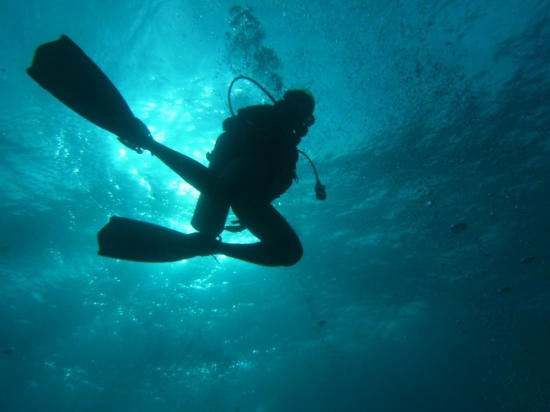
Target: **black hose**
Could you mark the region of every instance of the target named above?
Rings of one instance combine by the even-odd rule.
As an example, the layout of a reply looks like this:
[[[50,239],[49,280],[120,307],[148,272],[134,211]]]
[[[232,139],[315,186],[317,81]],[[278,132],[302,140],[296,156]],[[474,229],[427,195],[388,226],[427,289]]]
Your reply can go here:
[[[233,110],[231,98],[231,94],[233,86],[238,80],[242,79],[247,80],[253,83],[254,84],[269,97],[275,105],[276,101],[274,97],[270,94],[268,90],[263,87],[260,83],[253,79],[249,77],[241,75],[235,77],[230,84],[228,90],[228,103],[230,111],[232,116],[236,116]]]
[[[318,178],[318,173],[313,161],[311,159],[305,152],[299,149],[297,149],[299,153],[303,155],[309,162],[313,170],[315,176],[316,182],[315,188],[316,198],[319,200],[325,200],[327,195],[326,194],[326,190],[325,186],[321,183],[319,177]]]

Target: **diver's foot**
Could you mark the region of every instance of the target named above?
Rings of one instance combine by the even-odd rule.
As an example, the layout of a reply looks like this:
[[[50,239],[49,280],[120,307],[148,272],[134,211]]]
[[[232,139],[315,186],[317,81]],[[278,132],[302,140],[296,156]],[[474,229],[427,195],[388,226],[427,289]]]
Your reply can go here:
[[[155,142],[147,126],[138,118],[134,118],[134,122],[128,129],[124,135],[118,136],[119,140],[125,145],[138,153],[142,153],[144,150],[148,150]]]
[[[219,253],[221,248],[221,240],[211,235],[206,234],[198,232],[187,235],[188,242],[188,248],[189,252],[195,256],[205,256],[214,255]]]

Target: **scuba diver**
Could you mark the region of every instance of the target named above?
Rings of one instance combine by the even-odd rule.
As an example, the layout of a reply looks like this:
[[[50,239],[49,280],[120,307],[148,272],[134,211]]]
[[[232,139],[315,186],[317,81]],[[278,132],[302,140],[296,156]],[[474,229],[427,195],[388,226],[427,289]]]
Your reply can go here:
[[[266,266],[293,265],[302,257],[302,247],[296,233],[271,204],[290,187],[295,177],[295,169],[298,158],[297,145],[313,123],[314,100],[308,93],[298,90],[292,90],[285,93],[284,98],[273,105],[250,106],[240,110],[237,116],[226,119],[223,124],[223,133],[218,137],[214,149],[208,156],[210,164],[208,168],[190,158],[155,141],[146,127],[125,137],[125,142],[132,146],[147,150],[168,166],[182,178],[201,192],[191,223],[198,232],[193,235],[170,237],[146,248],[136,247],[134,238],[133,223],[129,222],[129,228],[122,228],[127,224],[113,219],[100,233],[100,254],[113,257],[120,257],[119,244],[130,253],[123,257],[135,260],[166,258],[170,260],[221,253],[227,256]],[[216,240],[224,229],[230,206],[240,222],[238,229],[247,229],[261,241],[250,244],[233,244]],[[132,235],[120,238],[121,231]],[[152,250],[159,251],[152,257]]]
[[[146,125],[135,117],[119,92],[96,64],[68,36],[62,35],[60,39],[40,46],[36,51],[32,65],[27,70],[28,74],[44,88],[69,107],[95,124],[115,134],[123,144],[139,153],[146,149],[201,193],[191,223],[198,232],[187,234],[149,223],[115,216],[98,232],[99,254],[107,257],[144,262],[168,262],[195,257],[220,254],[256,264],[268,266],[289,266],[299,262],[303,252],[300,240],[290,225],[271,203],[288,189],[296,178],[296,165],[299,151],[297,146],[313,124],[314,98],[309,92],[302,90],[288,90],[278,102],[254,80],[241,76],[232,81],[228,94],[229,106],[233,116],[223,121],[223,132],[218,138],[212,152],[207,155],[208,167],[155,141]],[[241,77],[252,81],[268,95],[274,104],[247,106],[234,115],[230,97],[232,84]],[[219,236],[224,229],[232,231],[249,230],[260,242],[246,244],[224,243]],[[325,199],[326,192],[308,155],[317,181],[315,188],[318,199]],[[235,226],[225,226],[230,207],[238,219]]]

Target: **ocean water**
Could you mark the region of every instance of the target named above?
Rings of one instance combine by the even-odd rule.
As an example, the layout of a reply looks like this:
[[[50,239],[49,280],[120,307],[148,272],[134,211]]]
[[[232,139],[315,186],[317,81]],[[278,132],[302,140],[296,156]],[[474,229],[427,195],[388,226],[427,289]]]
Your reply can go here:
[[[0,410],[10,411],[550,411],[550,212],[550,3],[546,0],[473,0],[303,1],[151,0],[133,1],[5,0],[0,3],[0,234]],[[269,269],[226,258],[203,257],[169,264],[140,264],[97,257],[96,233],[112,214],[138,218],[187,232],[198,193],[152,156],[126,150],[116,138],[76,115],[38,86],[25,72],[38,45],[68,34],[103,69],[159,141],[206,164],[206,157],[228,116],[227,86],[238,73],[256,78],[279,98],[286,88],[306,87],[316,96],[316,122],[301,146],[315,161],[329,198],[322,202],[315,200],[313,173],[304,159],[298,165],[299,182],[274,204],[300,235],[306,253],[297,266]],[[233,89],[234,107],[268,101],[253,85],[241,81]],[[248,233],[223,235],[225,241],[248,242],[254,239]]]

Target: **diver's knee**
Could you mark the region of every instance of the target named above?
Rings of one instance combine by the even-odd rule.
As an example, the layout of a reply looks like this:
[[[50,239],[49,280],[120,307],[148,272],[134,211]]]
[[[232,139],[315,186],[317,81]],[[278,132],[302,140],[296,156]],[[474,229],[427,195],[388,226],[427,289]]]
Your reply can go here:
[[[303,248],[300,242],[296,242],[292,247],[288,247],[284,250],[279,253],[280,264],[283,266],[292,266],[298,263],[301,259],[303,255]]]

